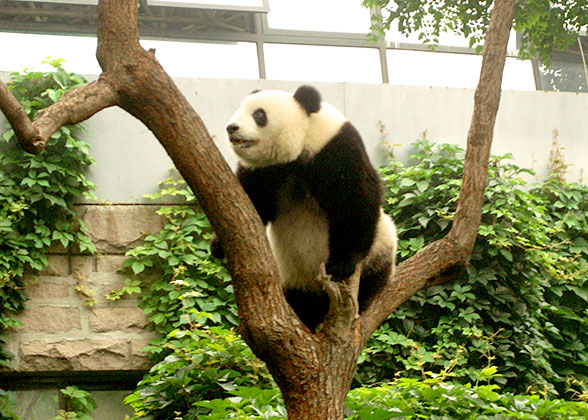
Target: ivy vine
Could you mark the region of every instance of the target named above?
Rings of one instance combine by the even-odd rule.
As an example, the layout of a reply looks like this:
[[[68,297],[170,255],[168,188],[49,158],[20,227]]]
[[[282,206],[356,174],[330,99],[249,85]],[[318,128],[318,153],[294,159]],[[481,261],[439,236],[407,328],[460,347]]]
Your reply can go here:
[[[505,390],[519,393],[533,391],[569,398],[583,393],[588,380],[586,341],[588,336],[588,186],[563,180],[562,153],[555,153],[560,162],[551,162],[552,175],[542,182],[532,183],[533,171],[519,167],[513,163],[511,155],[495,156],[491,160],[479,234],[468,268],[451,283],[422,290],[394,312],[372,337],[361,358],[356,379],[361,385],[394,378],[398,371],[409,377],[423,377],[428,372],[440,372],[449,368],[454,379],[465,383],[474,379],[478,371],[491,364],[497,367],[502,376],[494,378]],[[425,139],[414,144],[414,152],[407,166],[395,161],[381,171],[389,193],[386,208],[399,225],[399,257],[401,261],[413,255],[427,244],[447,234],[455,210],[461,184],[464,151],[456,145],[435,145]]]
[[[25,273],[45,269],[49,264],[46,253],[50,246],[57,243],[66,248],[74,242],[81,252],[95,252],[95,248],[88,236],[88,231],[74,209],[74,201],[83,196],[91,198],[94,186],[85,175],[86,168],[94,162],[89,152],[90,145],[77,138],[81,130],[80,125],[63,127],[51,137],[44,152],[38,155],[26,153],[18,145],[13,130],[8,127],[0,138],[0,365],[8,365],[11,355],[2,349],[6,343],[5,333],[19,324],[14,315],[23,308],[27,299]],[[57,101],[65,91],[86,83],[85,78],[62,69],[62,59],[43,62],[51,67],[51,71],[36,71],[28,70],[11,74],[8,87],[19,101],[31,120],[38,111]]]

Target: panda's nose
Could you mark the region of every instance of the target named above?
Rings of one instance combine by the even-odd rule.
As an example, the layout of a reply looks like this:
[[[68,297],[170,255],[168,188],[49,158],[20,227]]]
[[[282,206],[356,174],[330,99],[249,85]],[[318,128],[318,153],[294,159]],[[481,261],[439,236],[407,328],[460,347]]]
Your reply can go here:
[[[239,127],[237,124],[231,124],[226,127],[227,134],[228,133],[230,135],[238,131]]]

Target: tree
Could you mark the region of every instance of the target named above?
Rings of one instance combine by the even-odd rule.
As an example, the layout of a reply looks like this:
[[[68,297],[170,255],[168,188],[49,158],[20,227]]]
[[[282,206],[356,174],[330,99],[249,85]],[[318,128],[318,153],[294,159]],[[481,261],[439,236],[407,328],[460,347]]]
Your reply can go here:
[[[468,38],[471,47],[481,48],[490,20],[490,11],[493,6],[493,1],[471,1],[449,0],[434,1],[424,0],[363,0],[364,6],[376,8],[383,13],[374,16],[372,20],[372,30],[381,35],[397,20],[399,32],[406,35],[417,31],[421,40],[427,43],[436,44],[442,32],[453,32]],[[545,65],[549,64],[553,47],[563,50],[572,46],[581,30],[586,30],[588,23],[588,3],[584,0],[527,0],[516,2],[513,26],[520,38],[520,54],[522,58],[533,58],[538,56]]]
[[[154,52],[144,50],[139,46],[136,0],[100,0],[98,7],[98,40],[97,57],[103,72],[97,81],[63,95],[60,101],[40,112],[31,123],[5,85],[0,84],[0,106],[15,130],[23,149],[32,153],[40,153],[51,134],[60,126],[80,122],[106,107],[119,106],[143,122],[159,140],[197,197],[223,244],[232,276],[239,313],[241,334],[258,357],[265,361],[283,394],[290,419],[342,419],[345,397],[350,387],[359,354],[370,335],[389,314],[422,287],[445,283],[453,273],[466,265],[473,247],[479,225],[494,123],[500,99],[500,89],[508,39],[515,7],[515,0],[496,0],[485,42],[480,80],[476,93],[464,167],[463,183],[457,210],[450,233],[397,267],[395,275],[362,315],[358,316],[352,292],[353,278],[341,284],[325,281],[331,297],[329,312],[321,331],[313,334],[300,322],[286,302],[281,291],[279,276],[262,224],[250,202],[212,141],[200,118],[156,60]]]

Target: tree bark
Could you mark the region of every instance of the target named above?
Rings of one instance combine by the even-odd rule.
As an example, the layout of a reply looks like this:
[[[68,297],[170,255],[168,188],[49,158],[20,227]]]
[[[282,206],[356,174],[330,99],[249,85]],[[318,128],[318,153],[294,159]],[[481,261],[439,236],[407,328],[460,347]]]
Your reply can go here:
[[[480,222],[494,127],[500,100],[502,78],[506,58],[507,46],[514,16],[515,0],[496,0],[492,11],[490,24],[485,39],[480,77],[474,96],[474,108],[468,136],[461,191],[451,230],[447,236],[431,244],[414,256],[397,267],[395,278],[376,298],[362,319],[363,324],[362,333],[364,343],[386,317],[421,288],[435,284],[442,284],[451,278],[453,274],[468,264],[476,239]]]
[[[5,86],[0,84],[0,107],[7,116],[25,150],[39,154],[52,132],[62,125],[79,122],[106,106],[118,105],[143,122],[159,140],[203,207],[222,243],[229,262],[239,313],[241,334],[257,356],[266,362],[283,394],[290,419],[343,420],[344,401],[351,384],[360,352],[371,334],[390,313],[424,286],[445,281],[453,271],[467,264],[479,227],[493,128],[497,112],[508,37],[514,13],[515,0],[496,0],[484,49],[480,82],[477,88],[464,168],[463,184],[454,223],[449,234],[398,266],[395,275],[362,316],[358,317],[353,281],[339,285],[327,283],[330,295],[334,297],[321,331],[313,334],[302,325],[286,302],[281,289],[277,268],[262,224],[251,203],[213,142],[199,116],[156,60],[154,54],[140,48],[137,27],[137,0],[99,0],[97,57],[103,71],[99,81],[73,91],[38,116],[32,124],[26,119]]]

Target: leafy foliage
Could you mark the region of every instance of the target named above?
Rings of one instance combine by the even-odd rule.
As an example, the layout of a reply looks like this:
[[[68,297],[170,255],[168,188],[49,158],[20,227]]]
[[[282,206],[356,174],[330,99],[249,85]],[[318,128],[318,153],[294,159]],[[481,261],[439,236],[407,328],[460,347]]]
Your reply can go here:
[[[494,366],[481,371],[475,384],[458,384],[445,381],[443,377],[429,378],[422,380],[411,378],[401,378],[391,384],[373,388],[359,388],[350,392],[346,407],[355,413],[348,420],[387,420],[393,418],[401,418],[405,420],[427,419],[436,420],[460,419],[467,420],[528,419],[528,420],[585,419],[588,414],[588,405],[584,402],[574,402],[556,399],[545,399],[538,395],[514,395],[500,391],[499,385],[490,383],[496,370]],[[483,379],[487,384],[479,384]]]
[[[54,420],[93,420],[93,418],[89,415],[97,406],[90,393],[86,391],[82,390],[75,386],[69,386],[59,391],[64,395],[65,409],[60,410]]]
[[[252,387],[259,391],[258,399],[263,399],[266,394],[261,388],[272,388],[274,384],[264,364],[254,356],[245,342],[232,331],[219,327],[209,327],[199,324],[189,329],[176,329],[169,333],[163,348],[171,352],[165,359],[155,365],[139,384],[137,390],[124,400],[135,409],[137,417],[152,416],[154,420],[173,420],[181,416],[182,420],[192,420],[198,418],[223,418],[221,417],[206,417],[215,407],[215,400],[227,397],[235,392],[253,392]],[[205,323],[210,315],[199,314],[199,319]],[[202,402],[212,400],[207,403]]]
[[[121,269],[130,275],[122,289],[111,291],[109,298],[114,300],[139,292],[142,307],[162,338],[152,340],[146,350],[151,352],[158,361],[140,383],[136,391],[126,399],[138,416],[151,416],[154,420],[195,419],[210,411],[209,407],[195,405],[199,402],[225,398],[242,388],[256,387],[263,390],[275,386],[263,363],[256,358],[244,342],[233,330],[237,323],[237,312],[229,274],[221,263],[210,255],[210,224],[184,181],[170,178],[160,183],[160,192],[147,197],[155,199],[180,200],[180,204],[160,208],[158,212],[167,222],[161,231],[147,236],[143,245],[127,252],[128,257]],[[258,398],[263,399],[264,390]]]
[[[168,179],[160,182],[161,192],[146,197],[154,199],[163,198],[180,200],[185,204],[161,207],[157,213],[163,217],[166,223],[161,231],[147,236],[143,244],[127,252],[127,260],[123,263],[122,270],[130,275],[121,289],[112,291],[108,298],[115,301],[126,295],[140,293],[141,306],[157,330],[164,338],[154,340],[148,350],[156,354],[164,355],[161,345],[167,340],[164,336],[176,329],[190,329],[192,324],[214,325],[222,321],[229,328],[237,325],[237,312],[230,277],[225,267],[210,255],[210,223],[198,206],[192,193],[183,180]],[[200,312],[207,312],[211,316],[203,320],[200,316]]]
[[[407,378],[400,378],[390,383],[376,387],[356,388],[349,393],[346,404],[347,420],[385,420],[396,418],[407,420],[427,419],[436,420],[451,420],[455,419],[472,420],[522,419],[533,420],[580,420],[588,417],[588,405],[584,402],[576,402],[559,399],[546,399],[537,394],[531,395],[519,395],[503,392],[498,384],[492,383],[499,376],[496,367],[487,367],[477,373],[476,380],[470,383],[462,384],[451,382],[446,375],[432,376],[425,379]],[[286,419],[286,411],[278,389],[239,386],[235,389],[227,392],[227,397],[193,403],[194,410],[202,410],[199,414],[193,413],[187,416],[182,412],[176,412],[176,419],[188,420],[263,419]],[[156,417],[174,419],[173,417]]]
[[[13,398],[10,392],[0,389],[0,419],[5,420],[18,420],[18,417],[15,412],[16,406],[16,402]]]
[[[419,39],[428,44],[437,44],[441,34],[446,32],[455,33],[469,39],[470,46],[480,49],[489,24],[491,8],[494,2],[489,0],[477,1],[446,0],[440,1],[413,0],[363,0],[363,6],[382,8],[382,15],[372,18],[372,32],[378,36],[383,36],[386,29],[390,28],[393,23],[397,21],[399,31],[406,35],[415,32],[419,34]],[[536,0],[516,1],[514,28],[521,37],[520,55],[524,58],[539,56],[544,63],[550,63],[552,46],[562,49],[569,48],[576,39],[580,31],[585,29],[588,24],[588,5],[585,0],[556,0],[552,1]]]
[[[233,396],[222,399],[217,399],[210,401],[204,401],[196,403],[196,406],[208,409],[206,413],[197,417],[200,420],[207,420],[242,419],[253,420],[257,419],[280,420],[285,419],[287,415],[280,392],[277,388],[269,389],[263,389],[255,387],[239,387],[234,391],[228,392]]]
[[[479,236],[467,270],[450,283],[422,290],[394,313],[373,336],[360,359],[360,366],[356,379],[362,384],[394,378],[398,371],[412,377],[422,377],[427,372],[450,370],[453,376],[464,383],[476,378],[476,372],[490,364],[498,368],[502,376],[495,379],[508,391],[522,393],[532,390],[570,396],[566,391],[571,387],[580,394],[588,378],[588,353],[584,344],[588,339],[587,307],[588,297],[587,275],[588,271],[588,187],[578,184],[568,184],[555,174],[543,183],[529,185],[523,178],[533,173],[513,164],[508,155],[492,158]],[[416,143],[413,163],[405,167],[396,161],[382,171],[389,192],[387,209],[399,225],[399,259],[405,259],[448,232],[459,194],[463,151],[457,146],[441,145],[437,149],[424,139]]]
[[[9,328],[19,325],[12,315],[22,309],[26,300],[24,274],[27,269],[41,270],[49,264],[44,252],[55,241],[65,247],[75,243],[81,251],[94,252],[95,248],[87,236],[87,228],[79,218],[73,208],[74,201],[81,196],[91,196],[90,191],[95,187],[84,175],[85,170],[93,161],[89,154],[89,145],[76,138],[80,130],[80,126],[68,126],[62,128],[51,137],[44,152],[38,156],[23,152],[18,145],[12,129],[8,129],[0,138],[0,345],[6,343],[1,335]],[[39,72],[29,71],[11,74],[11,81],[8,85],[31,119],[40,110],[55,102],[67,90],[85,83],[83,77],[64,71],[60,59],[48,62],[53,66],[53,72]],[[0,350],[0,364],[6,364],[11,355]]]

